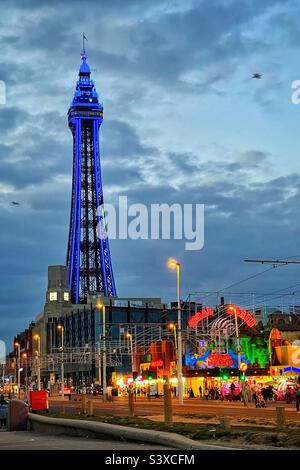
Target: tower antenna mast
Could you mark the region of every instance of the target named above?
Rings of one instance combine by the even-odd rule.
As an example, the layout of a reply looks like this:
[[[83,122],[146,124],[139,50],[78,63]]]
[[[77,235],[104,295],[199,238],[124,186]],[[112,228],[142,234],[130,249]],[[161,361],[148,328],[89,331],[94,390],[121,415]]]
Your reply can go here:
[[[85,41],[87,41],[87,39],[83,31],[82,35],[83,47],[83,52],[85,55],[86,50],[85,52]]]

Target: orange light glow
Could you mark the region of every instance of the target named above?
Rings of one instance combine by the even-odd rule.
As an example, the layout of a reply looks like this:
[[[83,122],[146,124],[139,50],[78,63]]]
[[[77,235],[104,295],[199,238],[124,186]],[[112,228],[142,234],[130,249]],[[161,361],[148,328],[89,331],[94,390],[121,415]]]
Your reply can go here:
[[[169,267],[173,269],[177,267],[178,265],[179,267],[179,263],[178,261],[174,259],[170,259],[167,264],[168,266]]]

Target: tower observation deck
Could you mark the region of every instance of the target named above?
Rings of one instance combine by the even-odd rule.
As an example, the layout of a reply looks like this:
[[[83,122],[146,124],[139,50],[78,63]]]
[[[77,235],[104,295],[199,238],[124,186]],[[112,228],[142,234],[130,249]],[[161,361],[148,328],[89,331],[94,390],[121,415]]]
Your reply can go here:
[[[107,296],[116,296],[116,292],[109,247],[104,217],[102,180],[101,175],[99,141],[99,131],[103,118],[103,107],[98,99],[98,95],[91,77],[91,71],[87,61],[87,56],[84,48],[81,57],[82,61],[79,71],[79,75],[73,99],[68,114],[68,124],[73,136],[73,165],[72,194],[67,255],[67,265],[69,269],[69,287],[71,294],[71,301],[76,304],[86,302],[88,292],[93,293],[100,292]]]

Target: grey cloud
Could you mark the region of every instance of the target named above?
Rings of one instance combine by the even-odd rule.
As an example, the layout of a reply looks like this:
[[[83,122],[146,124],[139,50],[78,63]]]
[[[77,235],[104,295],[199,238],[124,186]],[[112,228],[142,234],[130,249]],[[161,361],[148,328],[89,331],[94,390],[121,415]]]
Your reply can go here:
[[[262,163],[268,156],[266,153],[258,150],[248,150],[250,151],[239,153],[236,157],[237,161],[246,164],[252,165],[256,165]]]

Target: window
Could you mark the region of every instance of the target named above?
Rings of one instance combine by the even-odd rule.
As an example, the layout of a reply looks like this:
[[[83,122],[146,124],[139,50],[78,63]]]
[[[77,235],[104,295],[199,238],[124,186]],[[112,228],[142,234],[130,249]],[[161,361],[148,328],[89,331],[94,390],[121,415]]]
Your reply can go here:
[[[64,293],[63,297],[64,301],[69,301],[69,293],[68,292],[64,292]]]

